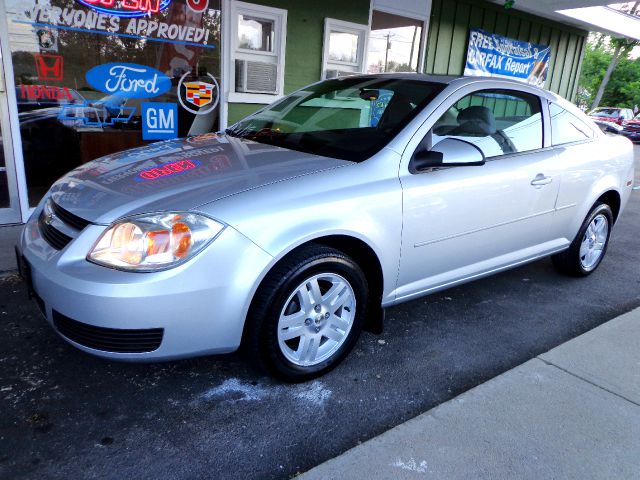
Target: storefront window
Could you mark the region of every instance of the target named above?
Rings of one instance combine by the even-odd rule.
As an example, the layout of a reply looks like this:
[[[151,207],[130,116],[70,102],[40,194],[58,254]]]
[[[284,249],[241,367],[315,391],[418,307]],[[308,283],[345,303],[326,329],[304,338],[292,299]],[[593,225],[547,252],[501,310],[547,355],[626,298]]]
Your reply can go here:
[[[367,73],[396,72],[414,72],[418,70],[418,62],[420,51],[423,21],[373,10],[372,23],[368,46]]]
[[[24,158],[30,205],[34,206],[55,180],[76,166],[107,154],[161,140],[208,132],[217,129],[220,74],[220,0],[153,0],[149,1],[47,0],[5,0]]]

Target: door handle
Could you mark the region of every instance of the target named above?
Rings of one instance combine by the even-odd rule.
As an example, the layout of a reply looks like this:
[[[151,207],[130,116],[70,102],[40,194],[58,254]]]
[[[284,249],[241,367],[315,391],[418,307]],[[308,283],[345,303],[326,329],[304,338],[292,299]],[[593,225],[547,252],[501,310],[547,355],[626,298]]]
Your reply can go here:
[[[536,177],[529,183],[533,186],[541,186],[549,184],[552,182],[552,177],[549,177],[544,175],[540,173],[540,174],[536,175]]]

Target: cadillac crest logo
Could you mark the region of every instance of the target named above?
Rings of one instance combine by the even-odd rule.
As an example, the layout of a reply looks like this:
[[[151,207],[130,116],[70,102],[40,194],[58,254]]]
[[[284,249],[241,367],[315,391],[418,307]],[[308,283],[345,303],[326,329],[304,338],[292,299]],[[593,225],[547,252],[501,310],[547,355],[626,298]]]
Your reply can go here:
[[[199,82],[187,82],[183,84],[186,89],[186,99],[188,102],[200,107],[206,106],[212,102],[214,85],[208,83],[197,81]]]
[[[209,113],[217,106],[219,99],[219,87],[217,82],[213,75],[207,73],[208,81],[203,81],[198,77],[194,77],[190,72],[186,72],[180,79],[178,86],[178,99],[182,107],[186,110],[197,115],[203,115]],[[188,76],[192,76],[189,81],[185,81]]]

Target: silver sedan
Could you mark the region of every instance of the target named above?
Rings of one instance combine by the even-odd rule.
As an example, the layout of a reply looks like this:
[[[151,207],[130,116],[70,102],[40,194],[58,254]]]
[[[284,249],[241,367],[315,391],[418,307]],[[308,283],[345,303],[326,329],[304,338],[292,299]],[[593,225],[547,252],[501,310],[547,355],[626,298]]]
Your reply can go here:
[[[631,194],[633,174],[632,144],[625,138],[608,136],[574,106],[550,92],[506,80],[394,74],[350,77],[322,82],[301,89],[219,133],[164,142],[104,157],[77,168],[54,184],[26,225],[17,251],[20,264],[43,315],[62,337],[85,352],[113,359],[152,361],[228,352],[242,347],[252,362],[282,379],[299,382],[321,375],[337,365],[354,346],[362,329],[380,329],[384,308],[550,255],[559,271],[578,277],[591,274],[603,260],[612,229]]]

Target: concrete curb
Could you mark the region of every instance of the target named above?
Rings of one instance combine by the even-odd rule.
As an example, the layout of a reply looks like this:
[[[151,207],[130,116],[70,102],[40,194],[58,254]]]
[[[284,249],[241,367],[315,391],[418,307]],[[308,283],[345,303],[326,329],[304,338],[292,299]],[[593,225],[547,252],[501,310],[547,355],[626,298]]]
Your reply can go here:
[[[640,469],[640,348],[640,308],[612,320],[473,389],[332,459],[302,475],[301,479],[408,479],[429,476],[435,478],[630,478],[636,478]]]
[[[18,242],[19,236],[23,226],[21,225],[12,225],[8,226],[0,226],[0,276],[15,273],[17,270],[15,255],[13,246]]]

